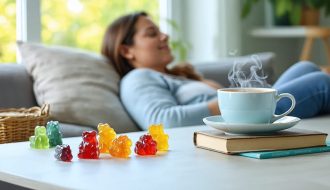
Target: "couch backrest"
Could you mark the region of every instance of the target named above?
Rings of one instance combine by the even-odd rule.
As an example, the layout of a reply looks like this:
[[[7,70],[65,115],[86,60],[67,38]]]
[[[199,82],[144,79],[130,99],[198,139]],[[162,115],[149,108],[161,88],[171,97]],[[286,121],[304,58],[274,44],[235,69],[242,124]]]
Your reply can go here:
[[[31,107],[37,105],[36,100],[34,93],[33,86],[33,80],[26,70],[24,64],[0,64],[0,108],[17,107]],[[228,73],[233,66],[235,61],[246,61],[251,56],[242,56],[244,57],[227,58],[223,58],[216,62],[194,64],[195,68],[206,78],[212,79],[220,83],[225,86],[229,86]],[[267,80],[271,85],[274,81],[274,72],[272,62],[273,62],[274,54],[272,53],[261,53],[256,55],[258,55],[263,66],[265,74],[269,76]],[[124,118],[129,118],[128,114],[124,111],[121,115],[128,115]],[[128,132],[122,129],[117,131],[124,132]],[[120,101],[118,96],[117,100]],[[119,108],[116,108],[118,112]],[[132,132],[132,129],[128,130]]]
[[[214,80],[226,87],[230,86],[230,83],[228,79],[228,74],[233,67],[235,63],[245,63],[249,65],[254,61],[251,57],[252,55],[245,55],[247,56],[236,57],[222,58],[217,61],[211,62],[198,63],[194,63],[194,65],[195,69],[201,73],[206,78]],[[267,80],[268,84],[273,84],[275,81],[275,75],[273,65],[275,54],[271,52],[265,52],[263,53],[259,53],[253,54],[253,55],[258,57],[258,59],[262,65],[262,69],[264,73],[265,76],[267,76]],[[243,70],[244,72],[248,73],[248,69],[251,69],[248,67],[244,67]]]
[[[24,107],[31,107],[37,105],[33,90],[33,83],[32,79],[22,64],[0,64],[0,108],[6,108],[11,107],[15,108]]]

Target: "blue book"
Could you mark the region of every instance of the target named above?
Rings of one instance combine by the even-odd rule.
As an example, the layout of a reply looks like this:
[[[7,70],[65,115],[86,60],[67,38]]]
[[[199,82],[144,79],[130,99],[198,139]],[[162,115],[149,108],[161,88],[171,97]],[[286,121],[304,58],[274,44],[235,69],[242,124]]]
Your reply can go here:
[[[308,154],[324,152],[330,152],[330,141],[328,141],[327,143],[326,141],[326,146],[311,147],[305,148],[292,149],[284,150],[269,151],[251,152],[239,153],[238,155],[251,158],[261,159],[265,159],[281,157],[292,156],[304,154]]]

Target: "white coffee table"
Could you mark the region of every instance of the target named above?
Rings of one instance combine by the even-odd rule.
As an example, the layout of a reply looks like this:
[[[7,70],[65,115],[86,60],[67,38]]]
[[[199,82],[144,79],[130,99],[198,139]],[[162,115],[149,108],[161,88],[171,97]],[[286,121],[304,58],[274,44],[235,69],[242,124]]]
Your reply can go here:
[[[70,138],[64,139],[64,143],[69,144],[73,150],[74,157],[73,162],[69,163],[57,161],[53,158],[54,149],[46,150],[30,150],[28,142],[6,144],[0,145],[0,180],[20,186],[36,189],[145,189],[263,189],[330,189],[330,153],[323,153],[264,160],[260,160],[236,156],[231,156],[196,148],[194,147],[192,139],[193,132],[197,130],[211,129],[205,126],[200,126],[165,130],[170,135],[170,151],[166,154],[150,157],[140,157],[133,154],[130,159],[116,159],[105,156],[99,160],[79,160],[76,155],[81,138]],[[330,125],[321,119],[318,126],[313,126],[313,120],[305,120],[298,124],[298,128],[310,128],[330,133]],[[143,132],[129,133],[128,136],[135,142]]]

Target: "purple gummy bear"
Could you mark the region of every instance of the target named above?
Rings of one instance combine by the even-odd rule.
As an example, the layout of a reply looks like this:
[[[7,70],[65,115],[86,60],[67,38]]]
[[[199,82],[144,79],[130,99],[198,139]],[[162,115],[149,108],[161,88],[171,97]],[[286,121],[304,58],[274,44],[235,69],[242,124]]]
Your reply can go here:
[[[71,151],[70,146],[66,144],[62,144],[64,145],[57,145],[55,149],[55,155],[54,155],[56,159],[62,161],[69,162],[71,161],[73,157]]]

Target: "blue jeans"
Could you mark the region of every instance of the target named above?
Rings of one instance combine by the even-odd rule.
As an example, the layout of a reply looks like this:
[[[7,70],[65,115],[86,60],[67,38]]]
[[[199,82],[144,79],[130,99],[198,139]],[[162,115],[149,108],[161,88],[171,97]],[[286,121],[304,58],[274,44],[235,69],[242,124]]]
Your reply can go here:
[[[279,93],[289,93],[294,96],[296,101],[296,105],[294,109],[289,115],[295,116],[301,118],[306,118],[328,113],[330,113],[330,75],[323,72],[314,64],[310,62],[306,61],[302,61],[297,63],[292,66],[282,74],[273,86],[273,88],[277,89]],[[290,100],[287,98],[283,98],[278,102],[276,110],[276,114],[280,114],[288,110],[291,104]]]

